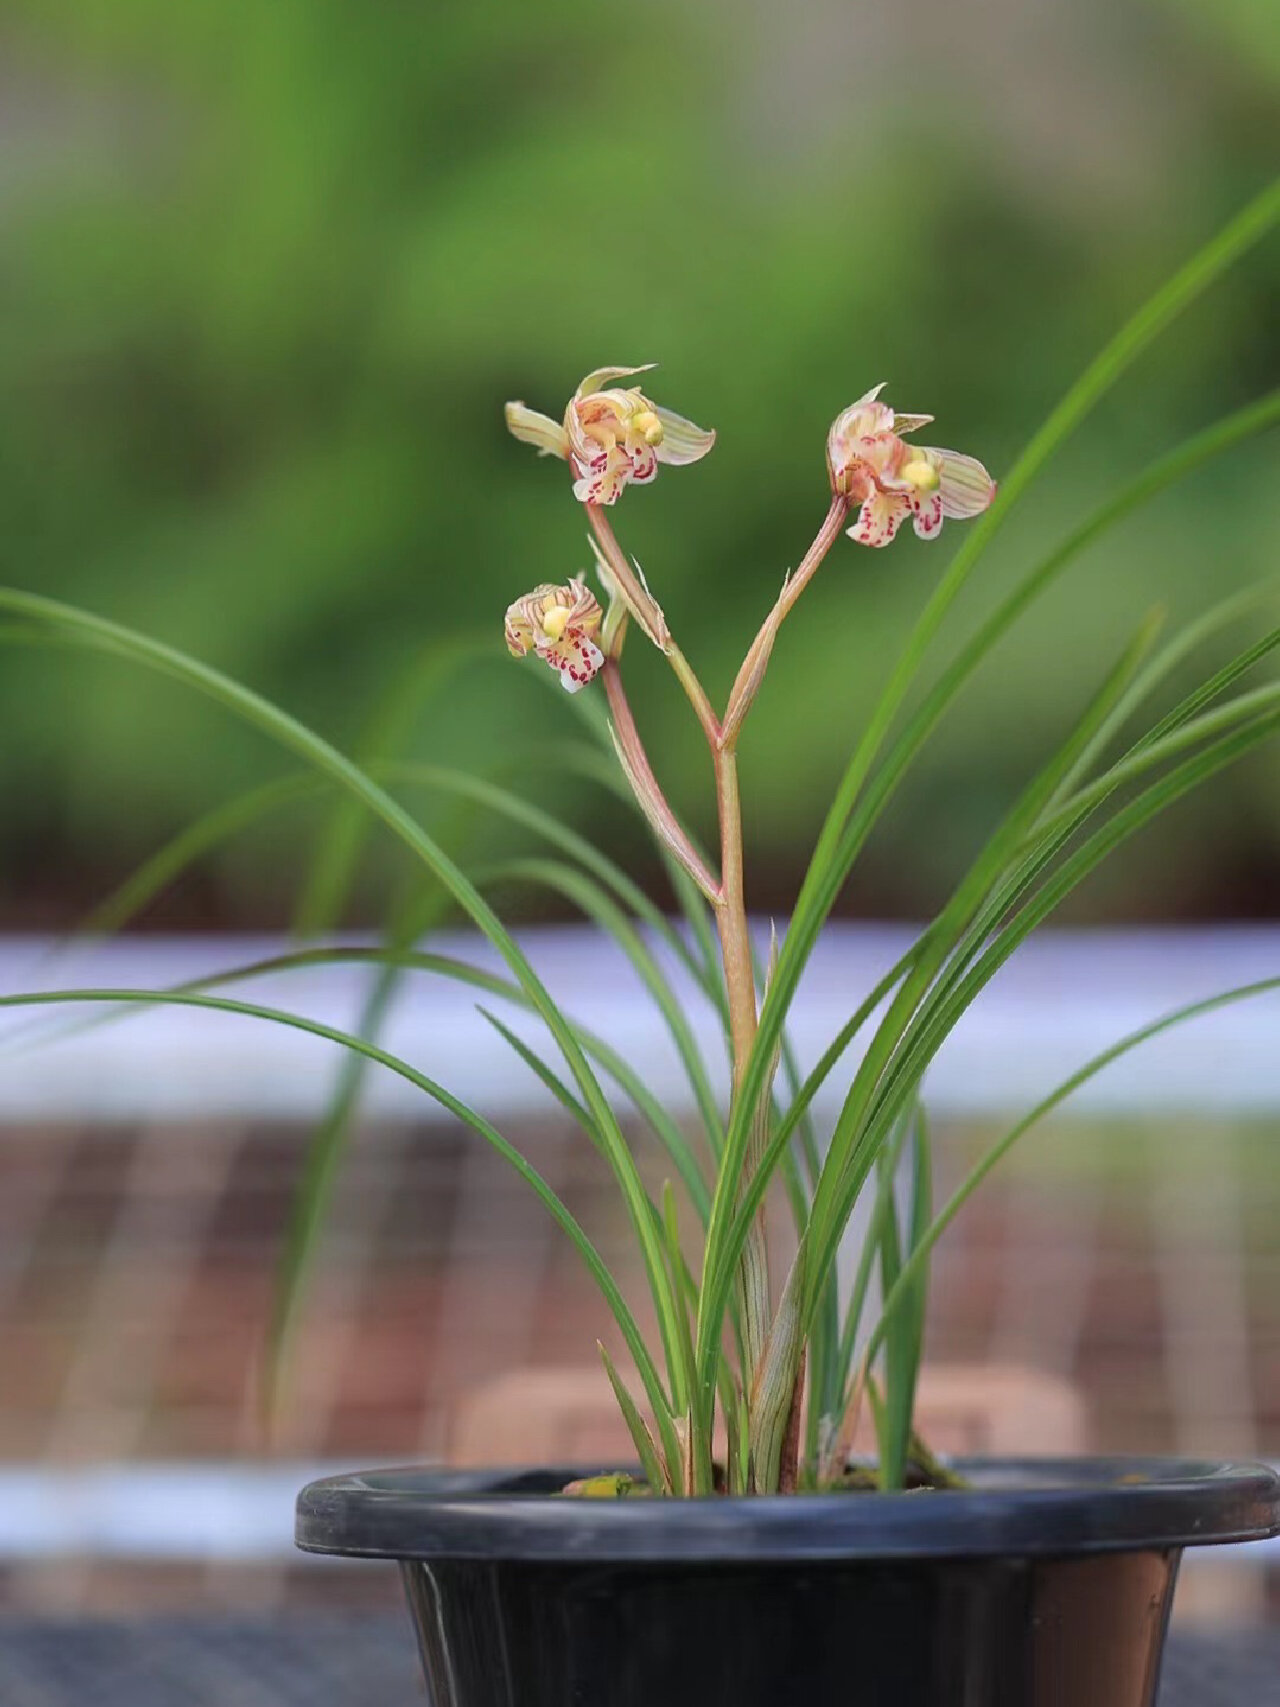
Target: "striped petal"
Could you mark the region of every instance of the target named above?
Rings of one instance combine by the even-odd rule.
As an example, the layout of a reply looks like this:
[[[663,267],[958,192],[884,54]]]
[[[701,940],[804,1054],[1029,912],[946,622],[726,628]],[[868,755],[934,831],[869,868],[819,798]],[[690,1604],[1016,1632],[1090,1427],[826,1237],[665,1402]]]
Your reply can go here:
[[[575,399],[578,400],[607,388],[614,380],[626,378],[642,373],[650,371],[656,367],[657,363],[650,363],[635,367],[606,367],[593,371],[582,380],[575,393]]]
[[[880,382],[842,412],[832,424],[828,437],[828,457],[834,467],[839,467],[852,456],[857,455],[859,441],[871,435],[893,431],[895,417],[891,408],[877,400],[886,382]]]
[[[653,410],[662,426],[664,436],[656,448],[657,461],[674,466],[683,466],[698,461],[710,451],[716,440],[716,431],[702,429],[683,417],[667,409],[654,405]]]
[[[925,453],[938,471],[940,479],[938,491],[944,516],[961,519],[978,515],[989,506],[996,493],[996,483],[982,464],[974,458],[945,449],[929,448]]]
[[[569,455],[569,440],[563,425],[518,401],[510,401],[504,406],[507,429],[519,440],[535,445],[541,455],[551,455],[564,459]]]

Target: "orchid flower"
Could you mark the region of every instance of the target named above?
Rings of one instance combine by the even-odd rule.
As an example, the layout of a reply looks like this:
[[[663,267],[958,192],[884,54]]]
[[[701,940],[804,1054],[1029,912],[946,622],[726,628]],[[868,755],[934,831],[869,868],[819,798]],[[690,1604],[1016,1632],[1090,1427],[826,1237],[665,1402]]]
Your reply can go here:
[[[572,578],[567,585],[542,584],[512,604],[505,615],[505,639],[512,656],[523,657],[531,651],[560,673],[562,687],[574,694],[596,675],[606,661],[595,641],[603,616],[601,606],[581,578]]]
[[[537,447],[541,454],[568,460],[574,475],[574,496],[585,504],[612,505],[628,483],[646,484],[656,477],[658,464],[682,465],[694,462],[709,453],[716,435],[651,402],[638,388],[609,388],[609,382],[651,370],[653,363],[638,368],[618,367],[597,369],[583,380],[570,401],[561,424],[519,402],[508,402],[505,411],[507,426],[514,436]]]
[[[997,486],[981,463],[974,458],[944,449],[911,445],[902,437],[931,423],[933,416],[900,414],[878,400],[883,384],[872,389],[837,417],[828,436],[827,455],[833,490],[858,508],[857,520],[847,531],[857,542],[877,548],[889,544],[908,515],[913,515],[915,532],[922,540],[937,537],[944,518],[965,519],[981,513],[993,500]]]

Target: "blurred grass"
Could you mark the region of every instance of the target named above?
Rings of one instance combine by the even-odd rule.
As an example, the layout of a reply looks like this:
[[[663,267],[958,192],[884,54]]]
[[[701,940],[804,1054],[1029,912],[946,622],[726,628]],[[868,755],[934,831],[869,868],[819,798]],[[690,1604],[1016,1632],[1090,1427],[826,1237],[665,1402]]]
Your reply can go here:
[[[500,403],[516,395],[555,414],[582,373],[601,362],[662,361],[655,394],[721,433],[708,463],[628,495],[616,518],[715,695],[722,695],[786,564],[796,562],[824,510],[823,435],[836,410],[883,377],[895,402],[938,414],[937,437],[1000,468],[1117,321],[1266,178],[1280,130],[1280,15],[1260,0],[1181,0],[1175,7],[1054,0],[1034,33],[1011,37],[1000,7],[815,7],[788,17],[764,2],[730,14],[720,0],[605,12],[577,0],[388,7],[112,0],[12,0],[5,12],[0,220],[0,507],[4,578],[131,622],[235,672],[348,745],[432,639],[491,633],[494,661],[465,670],[426,703],[407,749],[422,759],[489,766],[505,744],[553,743],[563,713],[501,650],[499,619],[511,597],[586,566],[583,522],[561,473],[504,438]],[[1181,617],[1274,570],[1280,534],[1274,442],[1262,442],[1117,531],[1071,574],[970,692],[887,822],[847,900],[855,912],[925,907],[1082,700],[1082,686],[1142,609],[1161,598]],[[186,817],[272,772],[272,756],[177,691],[110,664],[13,651],[0,674],[6,923],[24,923],[97,891]],[[785,909],[838,766],[893,647],[950,547],[905,540],[885,555],[840,548],[797,613],[773,667],[743,758],[756,905]],[[1280,378],[1274,243],[1212,292],[1076,441],[994,554],[964,615],[974,621],[1016,563],[1135,467]],[[1178,815],[1089,891],[1095,917],[1274,911],[1276,762],[1260,760]],[[283,917],[312,818],[230,848],[165,916],[244,922]],[[661,669],[634,646],[628,658],[663,780],[705,830],[705,761]],[[616,847],[626,831],[567,784],[553,794]],[[362,915],[376,914],[385,872],[373,861]]]

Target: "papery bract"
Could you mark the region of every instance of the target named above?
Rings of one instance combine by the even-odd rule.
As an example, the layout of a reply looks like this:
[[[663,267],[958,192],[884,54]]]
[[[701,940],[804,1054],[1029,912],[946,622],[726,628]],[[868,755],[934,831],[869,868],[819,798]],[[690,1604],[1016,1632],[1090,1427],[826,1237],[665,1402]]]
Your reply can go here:
[[[857,519],[847,531],[857,542],[876,547],[887,545],[910,514],[917,536],[929,540],[940,532],[944,518],[965,519],[986,509],[994,497],[997,486],[981,463],[971,457],[938,447],[922,447],[907,443],[903,436],[931,423],[933,416],[900,414],[878,400],[883,384],[872,389],[837,417],[828,434],[827,457],[833,491],[858,507]]]
[[[575,578],[565,585],[542,584],[513,603],[505,613],[505,638],[510,653],[521,658],[531,651],[560,673],[562,686],[572,694],[587,684],[604,665],[604,655],[595,640],[602,622],[602,608],[581,578]]]
[[[628,483],[646,484],[655,478],[659,463],[677,466],[700,460],[714,446],[715,434],[652,402],[640,389],[611,387],[609,382],[649,371],[653,364],[638,367],[612,367],[595,370],[581,382],[567,408],[562,425],[517,401],[506,404],[507,427],[517,438],[535,445],[541,453],[568,459],[575,477],[573,493],[582,503],[612,505]]]

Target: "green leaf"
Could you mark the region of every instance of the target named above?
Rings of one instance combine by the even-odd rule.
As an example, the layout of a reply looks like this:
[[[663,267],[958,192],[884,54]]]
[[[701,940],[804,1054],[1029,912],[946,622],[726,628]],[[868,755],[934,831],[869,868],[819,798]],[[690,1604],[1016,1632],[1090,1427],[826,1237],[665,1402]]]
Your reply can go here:
[[[1271,227],[1280,211],[1280,181],[1249,207],[1164,286],[1102,352],[1049,418],[1005,482],[1003,493],[962,547],[917,624],[853,759],[814,853],[783,949],[773,1003],[766,1003],[743,1089],[748,1101],[759,1090],[769,1052],[822,923],[856,853],[840,846],[846,821],[886,732],[909,690],[928,645],[990,537],[1050,455],[1151,339],[1233,260]],[[900,775],[952,696],[1009,625],[1075,551],[1124,512],[1211,455],[1275,419],[1280,395],[1276,395],[1194,441],[1142,478],[1019,587],[942,680],[896,750]],[[707,1367],[717,1354],[719,1327],[714,1317],[723,1293],[704,1284],[698,1343],[705,1403]],[[726,1141],[731,1171],[746,1140],[745,1127],[732,1121]],[[726,1233],[723,1214],[714,1211],[707,1260],[709,1268]],[[864,835],[877,813],[864,813]],[[890,776],[883,797],[893,790]]]
[[[533,1005],[518,984],[454,958],[425,951],[355,947],[319,947],[271,957],[232,968],[179,987],[182,991],[209,990],[254,978],[331,964],[367,963],[437,974],[488,992],[531,1011]],[[675,1165],[703,1224],[710,1205],[709,1192],[687,1139],[623,1056],[588,1029],[572,1021],[582,1047],[617,1084],[645,1120]]]
[[[193,821],[140,865],[132,874],[88,914],[74,932],[71,941],[112,935],[121,929],[186,870],[218,846],[258,822],[269,813],[315,796],[319,791],[315,780],[304,774],[293,774],[274,780],[236,796]]]
[[[349,1052],[344,1058],[328,1109],[307,1145],[301,1178],[293,1195],[280,1254],[268,1328],[262,1392],[265,1419],[275,1416],[285,1380],[288,1350],[307,1278],[312,1270],[361,1093],[368,1058]],[[356,1034],[368,1042],[375,1042],[395,994],[399,974],[394,966],[381,968],[361,1012]]]
[[[781,1169],[794,1224],[798,1233],[802,1232],[808,1216],[808,1201],[796,1157],[789,1146],[781,1159]],[[799,1154],[803,1159],[810,1186],[816,1181],[821,1168],[816,1133],[806,1105],[794,1112],[790,1129],[797,1134]],[[788,1107],[793,1107],[798,1099],[802,1083],[795,1052],[785,1028],[780,1036],[779,1067],[786,1086]],[[762,963],[753,939],[752,944],[753,969],[757,985],[762,989],[767,985],[768,965]],[[782,1100],[775,1091],[771,1100],[771,1127],[784,1118]]]
[[[372,710],[360,745],[365,769],[374,775],[408,737],[414,721],[426,704],[457,672],[490,652],[488,644],[472,637],[452,637],[446,641],[434,638],[393,682]],[[293,914],[293,935],[303,940],[324,934],[339,923],[353,887],[364,846],[374,822],[364,804],[348,796],[339,798],[332,811],[327,830],[321,834]]]
[[[990,887],[1058,785],[1123,692],[1154,638],[1154,624],[1147,622],[1105,680],[1072,733],[1026,788],[975,860],[931,928],[925,945],[879,1024],[846,1097],[831,1138],[806,1237],[817,1273],[824,1273],[875,1149],[867,1140],[865,1119],[881,1076],[928,987],[954,941],[963,934]],[[806,1324],[815,1302],[812,1297],[805,1301]]]
[[[1017,947],[1108,854],[1177,799],[1243,755],[1280,728],[1280,688],[1271,695],[1272,707],[1221,735],[1202,752],[1195,753],[1142,792],[1076,849],[980,954],[969,969],[922,1018],[893,1071],[871,1119],[862,1148],[873,1152],[883,1129],[905,1096],[911,1095],[932,1056],[979,991]],[[834,1260],[835,1243],[830,1238],[820,1247],[818,1260]],[[1225,714],[1214,712],[1195,721],[1220,727]],[[847,1215],[853,1198],[846,1192],[836,1215]],[[1070,823],[1058,835],[1070,834]],[[1164,745],[1179,739],[1170,735]],[[1241,696],[1253,702],[1257,696]]]
[[[625,914],[611,902],[597,883],[562,862],[534,859],[519,859],[503,863],[502,872],[507,878],[541,885],[564,896],[618,943],[658,1008],[684,1068],[713,1154],[719,1152],[723,1131],[718,1105],[693,1032],[677,997],[655,959]]]
[[[478,1012],[550,1092],[585,1133],[599,1152],[607,1156],[606,1142],[588,1111],[576,1098],[560,1078],[518,1035],[487,1009],[480,1005]],[[668,1341],[663,1321],[659,1321],[674,1411],[682,1413],[687,1410],[690,1385],[693,1375],[691,1353],[686,1361],[684,1354],[687,1335],[679,1332],[680,1323],[688,1324],[683,1302],[683,1291],[678,1273],[673,1270],[673,1278],[679,1303],[676,1335]],[[651,1201],[650,1209],[665,1237],[662,1220]]]
[[[641,1247],[657,1312],[671,1332],[676,1308],[661,1251],[648,1215],[648,1202],[634,1161],[606,1097],[572,1031],[519,946],[473,883],[416,821],[363,770],[311,730],[268,701],[214,669],[166,645],[76,607],[11,588],[0,588],[0,608],[35,621],[44,620],[57,630],[102,645],[202,693],[336,781],[353,798],[362,802],[438,879],[502,957],[551,1032],[590,1110],[608,1137],[610,1163]]]
[[[883,1299],[881,1316],[870,1337],[867,1350],[873,1355],[883,1342],[891,1313],[897,1309],[907,1289],[924,1275],[932,1250],[967,1202],[1023,1135],[1105,1068],[1145,1042],[1177,1026],[1243,1000],[1280,990],[1280,976],[1250,983],[1181,1006],[1150,1023],[1131,1032],[1089,1060],[1056,1087],[989,1148],[919,1238],[909,1259],[903,1264],[892,1292]]]
[[[831,1412],[832,1421],[839,1428],[846,1405],[842,1396],[846,1393],[874,1265],[880,1262],[887,1224],[895,1215],[894,1187],[900,1162],[912,1131],[918,1106],[914,1103],[895,1122],[888,1142],[877,1158],[876,1191],[862,1244],[842,1330],[836,1368],[841,1399]]]
[[[655,1494],[672,1493],[679,1490],[681,1482],[679,1457],[663,1461],[647,1425],[633,1397],[618,1373],[603,1342],[597,1341],[598,1347],[606,1373],[633,1440],[647,1481]]]
[[[805,1280],[802,1251],[787,1279],[761,1356],[750,1398],[750,1440],[751,1488],[756,1493],[777,1493],[782,1452],[795,1394],[805,1340],[802,1312]]]
[[[911,1285],[898,1291],[894,1312],[885,1325],[884,1407],[880,1434],[880,1485],[890,1490],[903,1487],[912,1433],[912,1421],[923,1345],[927,1291],[927,1269],[922,1266]],[[911,1111],[912,1191],[905,1252],[909,1258],[925,1235],[931,1213],[931,1157],[927,1120],[918,1102]],[[882,1297],[893,1297],[904,1265],[894,1195],[894,1166],[883,1149],[876,1158],[886,1189],[888,1208],[880,1229]]]
[[[742,1244],[738,1273],[739,1307],[743,1325],[742,1342],[743,1357],[742,1376],[744,1386],[754,1394],[754,1385],[770,1329],[771,1297],[767,1243],[764,1222],[764,1203],[762,1198],[756,1214],[752,1217]],[[769,1146],[770,1124],[773,1107],[772,1081],[777,1071],[781,1050],[781,1038],[775,1050],[771,1073],[767,1077],[752,1118],[750,1139],[744,1156],[743,1183],[745,1189],[760,1167]],[[776,936],[772,942],[769,963],[770,973],[776,961]]]
[[[458,1118],[493,1147],[533,1191],[574,1245],[600,1290],[626,1342],[660,1426],[665,1418],[669,1429],[670,1415],[661,1381],[637,1325],[613,1277],[591,1240],[553,1189],[527,1159],[485,1119],[442,1086],[406,1062],[358,1036],[287,1011],[223,997],[167,991],[108,988],[85,989],[0,995],[0,1008],[82,1003],[109,1003],[178,1006],[238,1015],[287,1027],[342,1046],[397,1074]]]
[[[681,1371],[681,1388],[678,1394],[673,1390],[673,1404],[687,1416],[695,1369],[691,1324],[687,1306],[691,1304],[696,1314],[697,1294],[696,1285],[684,1259],[680,1241],[676,1200],[671,1183],[668,1179],[663,1185],[662,1202],[662,1219],[671,1273],[683,1306],[680,1312],[680,1333],[677,1364]],[[700,1495],[714,1492],[713,1473],[709,1438],[694,1437],[691,1430],[688,1446],[692,1491]]]

